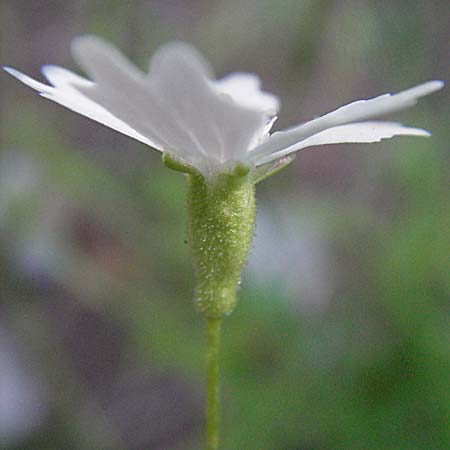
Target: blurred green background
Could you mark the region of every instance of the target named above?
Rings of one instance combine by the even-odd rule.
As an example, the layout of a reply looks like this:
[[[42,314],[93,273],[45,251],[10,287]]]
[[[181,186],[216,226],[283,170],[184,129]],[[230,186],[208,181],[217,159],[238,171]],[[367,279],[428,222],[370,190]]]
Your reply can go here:
[[[448,87],[409,110],[395,115],[394,119],[432,131],[430,139],[403,137],[377,144],[326,146],[304,150],[286,170],[258,186],[256,234],[250,260],[245,271],[237,310],[224,322],[223,371],[223,449],[244,450],[384,450],[447,449],[450,441],[449,274],[449,201],[448,178],[450,97]],[[0,77],[0,448],[9,450],[124,449],[192,450],[202,448],[204,343],[201,318],[192,307],[193,276],[187,242],[184,177],[162,167],[159,153],[43,99],[4,73]],[[283,108],[274,129],[302,122],[351,101],[409,87],[432,78],[449,81],[450,8],[446,0],[419,1],[220,0],[103,1],[0,0],[0,62],[39,78],[40,65],[53,63],[77,70],[68,52],[72,36],[93,32],[113,42],[144,70],[154,49],[171,39],[189,40],[210,60],[219,77],[233,71],[257,72],[265,89],[280,96]]]

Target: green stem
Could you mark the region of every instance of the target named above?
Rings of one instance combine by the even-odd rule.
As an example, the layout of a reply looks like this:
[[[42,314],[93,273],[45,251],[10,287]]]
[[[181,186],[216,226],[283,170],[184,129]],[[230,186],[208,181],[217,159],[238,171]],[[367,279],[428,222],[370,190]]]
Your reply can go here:
[[[207,387],[206,398],[206,450],[218,450],[219,446],[219,416],[220,412],[219,379],[219,354],[220,340],[221,318],[213,317],[206,317],[207,352],[206,355],[206,383]]]

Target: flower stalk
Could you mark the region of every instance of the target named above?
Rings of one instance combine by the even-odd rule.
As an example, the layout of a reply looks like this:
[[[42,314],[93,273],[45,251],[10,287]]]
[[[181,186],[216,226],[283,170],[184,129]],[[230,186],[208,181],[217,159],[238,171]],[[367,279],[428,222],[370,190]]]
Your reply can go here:
[[[219,354],[221,326],[222,318],[206,318],[206,332],[207,342],[206,365],[206,450],[217,450],[219,446],[220,407],[219,371]]]

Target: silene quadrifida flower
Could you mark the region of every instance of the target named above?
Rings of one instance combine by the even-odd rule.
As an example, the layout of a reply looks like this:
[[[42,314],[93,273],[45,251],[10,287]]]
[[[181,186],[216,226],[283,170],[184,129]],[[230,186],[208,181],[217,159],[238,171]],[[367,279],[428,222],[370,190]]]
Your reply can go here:
[[[249,248],[254,224],[254,184],[288,164],[299,150],[312,146],[341,143],[370,143],[400,135],[429,136],[427,131],[392,122],[371,119],[412,106],[421,98],[443,87],[443,81],[430,81],[396,94],[386,94],[367,100],[358,100],[308,122],[269,134],[281,104],[276,96],[261,90],[259,77],[249,73],[235,73],[218,80],[214,79],[210,66],[192,46],[181,42],[169,43],[158,50],[151,60],[148,73],[144,73],[131,63],[114,47],[94,36],[81,36],[72,41],[72,55],[91,80],[56,65],[44,65],[41,71],[51,85],[39,82],[9,67],[3,68],[23,83],[38,91],[40,95],[118,131],[163,152],[163,161],[169,168],[189,173],[189,202],[191,238],[197,276],[197,305],[206,315],[217,316],[231,312],[235,303],[235,291]]]
[[[72,49],[74,58],[91,79],[87,79],[61,67],[46,64],[42,70],[50,85],[35,80],[14,69],[5,67],[7,72],[51,100],[161,151],[165,166],[187,173],[190,240],[197,279],[195,303],[205,317],[207,335],[206,418],[206,449],[217,450],[219,445],[219,406],[218,363],[221,317],[232,312],[236,302],[236,292],[242,268],[247,258],[253,232],[255,213],[254,187],[256,183],[289,164],[300,149],[313,146],[342,143],[370,143],[400,135],[429,136],[426,130],[373,119],[414,105],[418,99],[442,88],[443,81],[430,81],[396,94],[386,94],[367,100],[356,101],[308,122],[269,134],[279,109],[279,98],[261,90],[259,78],[255,74],[235,73],[216,81],[208,64],[196,50],[187,44],[178,42],[165,45],[152,57],[148,74],[142,72],[126,59],[118,50],[97,37],[83,36],[73,40]]]

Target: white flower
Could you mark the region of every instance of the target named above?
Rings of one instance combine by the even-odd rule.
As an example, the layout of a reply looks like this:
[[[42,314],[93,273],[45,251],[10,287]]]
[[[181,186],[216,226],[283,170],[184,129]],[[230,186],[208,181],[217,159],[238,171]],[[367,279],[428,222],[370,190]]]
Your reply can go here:
[[[395,122],[367,121],[370,119],[414,105],[418,99],[443,87],[443,81],[430,81],[394,95],[385,94],[369,100],[359,100],[306,123],[268,135],[279,108],[279,101],[277,97],[260,89],[260,79],[254,74],[236,73],[219,80],[214,79],[209,65],[195,49],[184,43],[170,43],[160,48],[152,58],[148,75],[142,72],[128,61],[119,51],[100,39],[92,36],[81,36],[72,42],[73,57],[93,80],[89,80],[61,67],[50,65],[43,66],[42,71],[51,85],[41,83],[9,67],[3,69],[47,98],[159,150],[166,152],[172,157],[200,171],[209,179],[239,163],[252,168],[273,161],[309,146],[340,143],[375,142],[398,135],[429,136],[428,131],[407,127]]]

